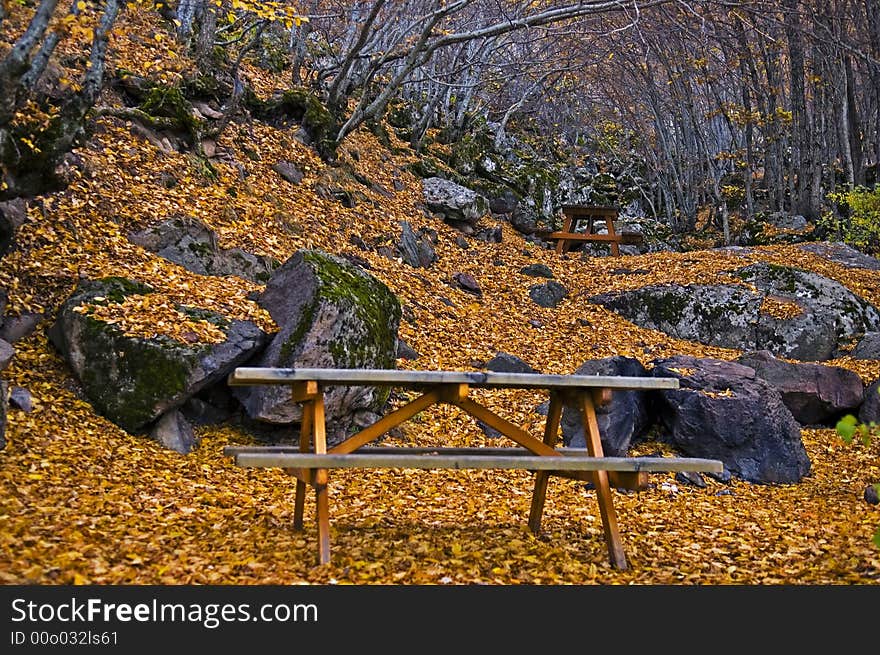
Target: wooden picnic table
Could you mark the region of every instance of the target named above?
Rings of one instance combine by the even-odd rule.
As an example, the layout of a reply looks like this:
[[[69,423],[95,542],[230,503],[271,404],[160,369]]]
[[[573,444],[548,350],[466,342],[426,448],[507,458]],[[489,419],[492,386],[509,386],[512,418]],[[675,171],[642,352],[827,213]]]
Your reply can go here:
[[[647,473],[657,471],[722,471],[722,463],[716,460],[661,457],[604,457],[595,408],[609,401],[613,390],[651,390],[679,388],[677,378],[566,375],[457,371],[417,371],[386,369],[361,369],[269,368],[239,367],[228,378],[229,385],[290,385],[293,401],[304,404],[299,446],[256,446],[228,447],[223,451],[243,467],[280,467],[297,478],[293,528],[302,531],[306,485],[315,489],[319,564],[330,562],[328,471],[335,468],[514,469],[536,471],[529,521],[530,530],[538,534],[550,475],[589,481],[594,483],[611,564],[623,570],[627,565],[613,504],[612,488],[647,489]],[[400,448],[368,446],[390,430],[433,405],[443,403],[452,404],[510,438],[518,447],[498,448]],[[418,390],[420,395],[330,448],[327,443],[323,392],[328,386],[385,386]],[[542,441],[469,397],[470,388],[544,389],[549,395],[549,409]],[[559,426],[564,402],[581,408],[587,449],[557,448]]]
[[[608,242],[613,256],[620,256],[619,245],[624,237],[615,232],[614,222],[618,216],[618,209],[614,207],[581,205],[563,205],[561,209],[564,219],[562,230],[550,233],[548,238],[556,240],[556,252],[561,254],[567,251],[571,246],[572,242]],[[603,234],[598,233],[599,224],[604,224],[607,233]]]

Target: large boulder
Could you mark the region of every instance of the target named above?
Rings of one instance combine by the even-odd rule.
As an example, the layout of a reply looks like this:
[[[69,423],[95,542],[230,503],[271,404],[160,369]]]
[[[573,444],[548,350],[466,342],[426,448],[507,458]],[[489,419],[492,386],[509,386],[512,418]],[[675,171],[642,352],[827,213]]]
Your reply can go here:
[[[645,433],[652,423],[650,408],[650,400],[646,392],[635,390],[615,390],[612,394],[610,403],[597,408],[596,413],[604,455],[609,456],[626,456],[631,446]],[[648,375],[644,366],[636,359],[622,356],[615,356],[602,359],[585,361],[575,372],[576,375],[603,375],[637,377],[644,377]],[[579,448],[586,448],[581,408],[566,404],[563,409],[561,428],[564,446]]]
[[[864,253],[842,242],[810,242],[797,247],[803,250],[848,268],[858,268],[870,270],[880,270],[880,260]]]
[[[758,290],[736,285],[653,285],[634,290],[593,296],[591,301],[607,307],[640,326],[661,331],[674,337],[696,341],[704,344],[744,350],[768,350],[777,356],[808,361],[823,361],[839,355],[841,347],[868,331],[880,329],[880,311],[837,282],[815,273],[760,262],[738,270],[732,274]],[[773,311],[774,306],[781,306],[794,313],[781,313]]]
[[[874,423],[880,424],[880,379],[867,387],[858,415],[858,418],[863,424]]]
[[[441,214],[445,220],[458,227],[462,224],[475,225],[481,217],[488,213],[489,208],[487,199],[474,191],[449,180],[437,177],[431,177],[423,180],[423,193],[426,206],[432,211]]]
[[[194,320],[207,322],[220,329],[226,338],[220,343],[185,343],[164,335],[149,337],[129,336],[114,323],[101,321],[93,316],[96,307],[123,302],[131,296],[155,293],[150,286],[122,278],[107,278],[81,283],[61,308],[56,321],[49,331],[50,339],[62,354],[81,385],[85,395],[98,412],[127,431],[138,432],[170,409],[177,407],[199,391],[225,378],[233,369],[253,356],[265,344],[266,334],[250,321],[232,320],[208,310],[177,306],[178,311]]]
[[[485,364],[485,369],[492,372],[513,373],[524,373],[535,374],[540,372],[522,359],[514,355],[504,352],[499,352]]]
[[[803,425],[813,425],[827,423],[846,413],[857,409],[862,402],[864,386],[858,374],[845,368],[811,363],[790,363],[777,359],[768,351],[744,353],[737,361],[753,369],[760,378],[768,382],[781,393],[783,402],[798,422]]]
[[[316,250],[301,250],[296,253],[275,272],[258,302],[281,328],[254,365],[263,367],[388,369],[396,367],[397,333],[401,316],[400,302],[384,283],[342,258]],[[324,398],[328,432],[338,439],[366,413],[375,413],[388,398],[387,388],[363,387],[327,387]],[[283,424],[300,421],[301,406],[291,401],[289,389],[283,386],[235,387],[234,392],[251,418],[270,423]]]
[[[172,218],[152,227],[128,236],[130,241],[197,274],[219,276],[233,275],[258,283],[266,283],[276,264],[270,257],[258,256],[238,248],[223,249],[219,246],[217,235],[201,222],[194,218]]]
[[[880,332],[868,332],[863,337],[851,352],[851,356],[856,359],[871,360],[880,360]]]
[[[757,376],[754,369],[734,362],[685,356],[677,356],[653,362],[652,376],[671,377],[679,380],[680,389],[659,391],[656,396],[658,417],[667,432],[662,438],[688,456],[719,459],[733,475],[747,481],[758,483],[796,483],[810,472],[811,464],[801,439],[800,427],[783,402],[781,394],[771,385]]]

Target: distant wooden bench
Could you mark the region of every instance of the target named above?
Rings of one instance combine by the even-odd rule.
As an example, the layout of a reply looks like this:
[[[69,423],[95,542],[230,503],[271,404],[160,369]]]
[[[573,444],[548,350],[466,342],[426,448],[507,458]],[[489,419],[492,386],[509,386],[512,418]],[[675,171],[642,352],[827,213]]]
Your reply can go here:
[[[619,244],[623,242],[625,236],[616,233],[614,223],[618,215],[618,211],[615,207],[571,205],[563,205],[561,209],[564,219],[562,230],[548,233],[547,237],[552,240],[556,240],[556,252],[561,254],[567,251],[573,242],[608,242],[613,256],[620,256]],[[604,224],[607,233],[597,233],[599,223]],[[583,230],[578,229],[583,226]]]
[[[243,446],[223,449],[240,467],[279,467],[297,478],[293,528],[302,531],[306,484],[315,489],[318,538],[318,560],[321,564],[330,562],[328,470],[339,468],[476,469],[516,469],[536,472],[529,521],[530,530],[538,534],[550,475],[589,481],[595,485],[610,561],[616,567],[624,570],[627,566],[612,499],[612,488],[647,489],[647,472],[687,471],[722,472],[721,461],[695,458],[655,457],[604,457],[594,408],[609,401],[614,389],[675,389],[679,380],[672,378],[525,374],[457,371],[424,371],[353,369],[240,368],[236,369],[229,377],[229,385],[282,384],[291,386],[294,401],[303,403],[302,429],[299,446]],[[432,405],[441,403],[453,404],[513,440],[520,447],[498,448],[397,448],[366,445]],[[421,395],[331,448],[327,447],[323,391],[326,386],[384,386],[418,389]],[[549,391],[550,400],[543,442],[467,396],[471,388],[541,389]],[[587,449],[556,448],[562,409],[566,402],[581,408]]]

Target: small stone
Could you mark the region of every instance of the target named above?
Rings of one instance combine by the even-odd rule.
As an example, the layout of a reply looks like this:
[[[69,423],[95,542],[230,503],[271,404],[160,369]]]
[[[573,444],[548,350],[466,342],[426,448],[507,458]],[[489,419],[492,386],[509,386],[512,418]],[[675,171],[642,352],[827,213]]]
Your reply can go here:
[[[715,496],[733,496],[734,494],[731,490],[727,489],[723,489],[715,493]]]
[[[469,249],[470,245],[465,237],[461,235],[457,235],[455,239],[455,243],[461,248],[465,250]]]
[[[490,438],[498,438],[502,436],[502,433],[482,421],[477,420],[477,425],[486,436]]]
[[[15,351],[12,345],[0,338],[0,371],[5,370],[14,357]]]
[[[521,274],[533,277],[553,278],[554,274],[550,268],[544,264],[538,263],[525,266],[519,270]]]
[[[707,486],[705,481],[699,472],[689,471],[680,471],[675,474],[675,480],[683,484],[693,486],[700,488],[704,488]]]
[[[461,272],[453,274],[452,278],[459,288],[468,293],[480,297],[483,295],[478,282],[471,274]]]
[[[731,479],[731,474],[725,465],[721,473],[708,472],[707,475],[714,480],[725,484],[729,483]]]
[[[870,484],[865,487],[863,496],[865,501],[871,505],[875,505],[880,504],[880,494],[878,494],[878,487],[880,485],[874,484]]]
[[[535,328],[539,328],[543,327],[543,326],[542,322],[536,319],[530,319],[528,322],[529,325]]]
[[[28,413],[32,411],[34,407],[32,398],[30,392],[26,389],[15,385],[11,390],[9,396],[9,404],[11,407],[20,409],[26,413]]]
[[[286,181],[292,184],[297,185],[301,183],[304,177],[303,172],[298,169],[292,162],[282,161],[273,165],[272,169],[282,177]]]
[[[401,358],[409,360],[414,360],[419,357],[419,353],[410,346],[402,339],[398,338],[397,347],[397,358]]]

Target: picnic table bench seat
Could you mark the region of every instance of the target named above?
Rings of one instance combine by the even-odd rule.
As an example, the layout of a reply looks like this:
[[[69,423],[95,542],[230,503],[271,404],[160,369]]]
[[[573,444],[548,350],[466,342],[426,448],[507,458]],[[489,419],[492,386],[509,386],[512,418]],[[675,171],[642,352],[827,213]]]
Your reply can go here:
[[[549,478],[554,476],[591,481],[595,487],[611,564],[624,570],[627,566],[613,505],[612,488],[646,489],[648,472],[690,471],[722,472],[721,461],[686,457],[604,457],[594,408],[609,401],[614,389],[677,389],[678,379],[616,376],[552,375],[539,374],[461,371],[414,371],[391,369],[310,369],[238,367],[228,378],[229,385],[289,384],[294,401],[303,403],[301,438],[298,446],[229,446],[223,450],[239,467],[281,468],[297,479],[293,528],[302,531],[306,485],[315,488],[319,564],[330,562],[328,470],[342,468],[469,469],[518,469],[536,473],[528,527],[538,534]],[[367,445],[430,406],[439,403],[453,404],[511,439],[518,447],[387,447]],[[422,394],[341,442],[327,448],[323,393],[325,387],[338,386],[387,386],[419,390]],[[542,389],[550,393],[550,401],[543,441],[468,397],[470,388]],[[556,448],[563,403],[573,404],[582,410],[587,449]]]

